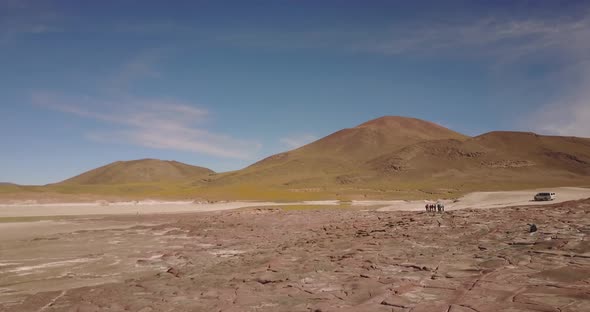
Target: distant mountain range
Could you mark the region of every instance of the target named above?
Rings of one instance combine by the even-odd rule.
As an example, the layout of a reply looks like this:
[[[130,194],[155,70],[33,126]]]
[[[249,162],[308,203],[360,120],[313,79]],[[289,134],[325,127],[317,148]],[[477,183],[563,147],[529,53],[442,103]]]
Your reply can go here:
[[[546,136],[525,132],[496,131],[473,137],[466,136],[431,122],[407,117],[387,116],[369,121],[353,128],[344,129],[297,149],[271,156],[241,170],[216,174],[212,170],[171,161],[149,159],[117,162],[95,169],[52,186],[53,191],[92,192],[92,186],[103,187],[102,192],[108,192],[114,187],[125,185],[130,194],[140,195],[163,194],[158,190],[167,189],[165,193],[183,197],[195,196],[234,199],[290,199],[347,197],[352,198],[395,198],[451,196],[469,191],[509,189],[548,186],[590,186],[590,139],[573,137]],[[137,193],[129,184],[143,184],[143,192]],[[120,186],[117,194],[126,194]]]
[[[411,190],[439,194],[478,190],[506,189],[541,186],[590,185],[590,139],[571,137],[545,136],[522,132],[491,132],[475,137],[468,137],[433,123],[413,118],[389,116],[369,121],[353,128],[342,130],[295,150],[271,156],[242,170],[226,174],[212,182],[213,185],[250,184],[285,187],[293,191],[304,190],[330,190],[353,193],[370,193],[375,190],[387,192],[398,189],[401,193]]]

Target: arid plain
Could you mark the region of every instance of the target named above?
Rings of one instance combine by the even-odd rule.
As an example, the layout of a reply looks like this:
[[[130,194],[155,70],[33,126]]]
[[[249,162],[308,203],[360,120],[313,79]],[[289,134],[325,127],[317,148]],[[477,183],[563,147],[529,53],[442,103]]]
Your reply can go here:
[[[193,205],[193,210],[169,210],[172,204],[143,204],[161,209],[138,214],[130,210],[107,216],[102,206],[86,207],[87,215],[59,216],[59,205],[40,207],[45,213],[30,214],[26,217],[6,216],[6,211],[23,206],[2,206],[0,249],[0,311],[489,311],[589,311],[590,299],[590,201],[577,199],[590,197],[590,190],[579,188],[558,188],[558,202],[535,203],[530,200],[535,191],[470,194],[448,204],[446,213],[423,212],[424,201],[361,201],[349,203],[327,202],[255,205],[244,208],[217,203],[219,210],[208,204],[176,204],[178,208]],[[529,225],[534,223],[539,231],[529,233]]]
[[[590,0],[426,1],[144,1],[0,0],[0,312],[590,312]]]
[[[519,132],[490,132],[472,138],[429,122],[413,118],[386,116],[337,132],[295,150],[271,156],[238,171],[218,173],[206,168],[170,161],[151,159],[115,162],[57,183],[42,186],[0,185],[0,311],[316,311],[439,311],[443,312],[542,311],[590,311],[590,246],[587,241],[590,227],[590,141],[584,138],[548,136]],[[557,192],[556,201],[533,202],[536,192]],[[425,212],[426,203],[445,203],[445,213]]]

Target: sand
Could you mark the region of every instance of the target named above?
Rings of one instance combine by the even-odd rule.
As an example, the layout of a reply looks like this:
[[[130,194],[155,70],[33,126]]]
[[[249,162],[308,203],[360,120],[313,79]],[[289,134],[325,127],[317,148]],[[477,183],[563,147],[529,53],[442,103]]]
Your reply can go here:
[[[8,204],[0,205],[0,218],[5,217],[61,216],[102,215],[113,215],[126,214],[130,215],[147,214],[180,213],[216,211],[230,210],[251,207],[282,206],[285,202],[239,202],[199,203],[182,201],[172,202],[150,201],[142,201],[140,202],[122,202],[108,203],[104,202],[88,203],[23,204]],[[539,192],[548,191],[547,189],[498,192],[480,192],[472,193],[460,198],[456,201],[450,200],[440,200],[446,204],[446,210],[453,210],[469,208],[487,208],[529,205],[534,195]],[[383,206],[380,211],[419,211],[424,210],[424,204],[428,201],[353,201],[352,206]],[[550,202],[538,202],[537,204],[548,204],[590,198],[590,188],[561,187],[549,189],[557,194],[557,200]],[[309,201],[289,203],[300,205],[340,205],[339,201],[331,200],[324,201]]]
[[[219,211],[243,208],[256,206],[257,207],[280,205],[282,203],[262,202],[232,202],[214,203],[210,204],[206,203],[178,202],[161,202],[154,201],[150,202],[144,202],[132,203],[126,202],[105,204],[103,203],[78,203],[34,204],[16,204],[0,205],[0,217],[22,217],[45,216],[71,216],[94,215],[116,215],[125,214],[129,215],[146,214],[178,213],[195,212]]]

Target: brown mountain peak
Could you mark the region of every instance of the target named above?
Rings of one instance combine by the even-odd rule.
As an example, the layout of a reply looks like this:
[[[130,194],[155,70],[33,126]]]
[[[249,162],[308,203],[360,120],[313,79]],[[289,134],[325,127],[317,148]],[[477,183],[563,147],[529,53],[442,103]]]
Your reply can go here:
[[[417,118],[401,116],[383,116],[368,121],[363,123],[355,128],[370,127],[411,127],[419,125],[435,125],[434,123],[423,120]]]
[[[210,174],[212,170],[205,168],[186,164],[175,161],[170,161],[154,159],[138,159],[140,160],[119,161],[94,169],[67,180],[61,183],[74,184],[115,184],[145,182],[179,181]]]

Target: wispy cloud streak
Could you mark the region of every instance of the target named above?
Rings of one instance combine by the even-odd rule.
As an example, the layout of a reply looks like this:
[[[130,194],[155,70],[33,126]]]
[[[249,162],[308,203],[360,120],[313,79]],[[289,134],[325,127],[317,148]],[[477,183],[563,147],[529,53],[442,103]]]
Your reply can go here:
[[[9,0],[5,1],[0,1],[0,44],[5,44],[17,38],[25,36],[31,36],[49,33],[61,32],[63,30],[55,24],[58,19],[56,14],[51,9],[43,8],[33,8],[29,1],[16,1]]]
[[[377,29],[363,29],[363,26],[346,29],[321,29],[298,31],[255,29],[223,32],[215,35],[215,39],[227,44],[257,48],[280,49],[325,49],[393,55],[411,53],[440,55],[440,53],[456,53],[467,54],[471,53],[487,57],[491,55],[515,57],[537,52],[545,52],[549,49],[562,50],[570,37],[587,31],[590,24],[590,18],[566,19],[560,18],[548,19],[532,18],[488,17],[452,23],[435,23],[421,24],[403,23]]]
[[[314,141],[318,139],[318,137],[314,135],[308,134],[302,134],[304,135],[300,135],[285,137],[280,139],[280,142],[286,147],[290,149],[298,148]]]
[[[569,74],[578,77],[575,81],[565,88],[561,95],[545,104],[528,120],[529,126],[537,131],[544,133],[569,136],[573,136],[590,137],[590,61],[586,61],[578,64],[575,70],[576,74]]]
[[[128,143],[151,148],[187,151],[228,158],[245,159],[251,159],[261,147],[259,143],[235,139],[229,136],[208,131],[197,126],[204,123],[209,115],[207,111],[184,103],[180,103],[170,100],[145,100],[129,98],[121,100],[99,101],[86,97],[69,97],[48,93],[38,92],[33,95],[33,103],[38,106],[57,111],[102,122],[111,126],[118,126],[118,130],[108,130],[86,134],[89,138],[102,142],[111,142]]]
[[[164,49],[160,48],[161,49],[152,49],[144,51],[133,58],[121,66],[118,70],[109,80],[107,87],[111,92],[124,92],[134,83],[141,80],[158,78],[161,76],[160,72],[156,69],[156,65],[163,57]]]
[[[228,44],[257,48],[280,49],[318,49],[337,50],[347,53],[366,53],[397,57],[411,56],[443,58],[466,58],[478,60],[486,64],[499,75],[509,75],[515,71],[539,64],[553,64],[562,69],[548,77],[530,77],[529,82],[538,79],[553,81],[552,93],[559,96],[545,102],[538,103],[536,111],[531,112],[531,116],[524,116],[521,121],[530,129],[544,133],[565,135],[590,136],[590,65],[590,10],[576,16],[530,17],[492,16],[481,18],[466,19],[458,22],[438,23],[434,22],[422,24],[403,23],[380,29],[368,29],[363,32],[362,27],[335,30],[323,29],[295,32],[243,30],[237,33],[219,36],[219,40]],[[299,145],[287,138],[281,142],[291,148]]]

